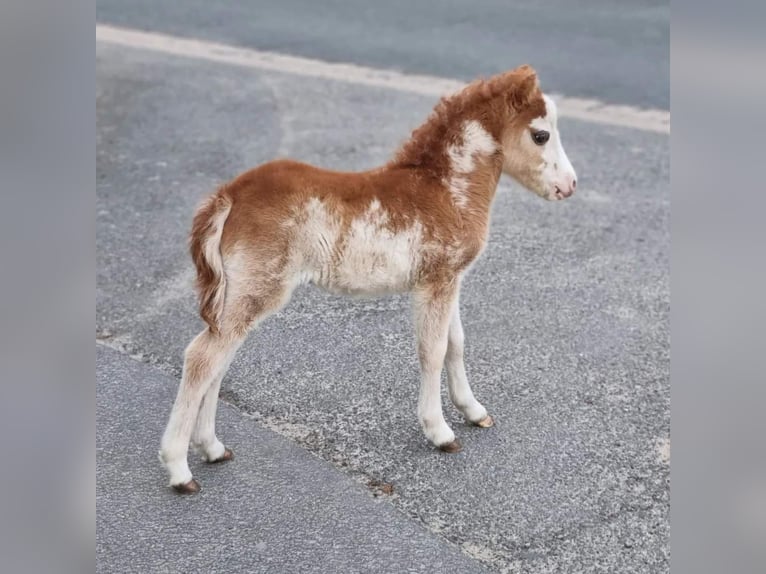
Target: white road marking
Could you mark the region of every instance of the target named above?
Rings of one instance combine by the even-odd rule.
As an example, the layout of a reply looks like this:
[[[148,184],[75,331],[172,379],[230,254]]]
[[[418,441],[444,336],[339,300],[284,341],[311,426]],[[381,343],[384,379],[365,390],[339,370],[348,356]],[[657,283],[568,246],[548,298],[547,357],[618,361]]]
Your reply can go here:
[[[669,464],[671,456],[671,445],[670,438],[662,438],[657,440],[657,445],[658,457],[660,461],[665,464]]]
[[[282,54],[239,47],[208,41],[96,24],[96,41],[131,48],[255,69],[273,71],[307,77],[336,80],[348,83],[437,97],[457,91],[466,84],[458,80],[422,75],[407,74],[392,70],[375,69],[352,64],[334,63]],[[666,134],[670,134],[670,111],[657,109],[642,109],[630,106],[611,105],[595,100],[569,97],[557,94],[550,94],[556,101],[560,116],[596,123]]]

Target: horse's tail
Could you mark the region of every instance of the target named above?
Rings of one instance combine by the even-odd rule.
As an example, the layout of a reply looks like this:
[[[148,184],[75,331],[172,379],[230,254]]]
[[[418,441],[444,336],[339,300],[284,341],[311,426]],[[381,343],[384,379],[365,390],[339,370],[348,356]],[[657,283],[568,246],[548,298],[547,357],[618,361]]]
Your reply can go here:
[[[194,217],[190,239],[190,250],[197,272],[197,287],[199,295],[199,308],[201,317],[208,325],[211,332],[218,333],[220,328],[220,319],[224,304],[226,282],[220,245],[224,225],[232,206],[232,200],[224,194],[222,187],[199,207]]]

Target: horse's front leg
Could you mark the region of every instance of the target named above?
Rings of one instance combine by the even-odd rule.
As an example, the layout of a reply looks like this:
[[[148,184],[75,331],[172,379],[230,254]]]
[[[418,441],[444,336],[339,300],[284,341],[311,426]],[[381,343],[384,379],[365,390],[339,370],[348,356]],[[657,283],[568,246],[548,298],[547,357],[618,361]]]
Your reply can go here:
[[[426,437],[437,447],[446,452],[458,452],[461,447],[443,416],[440,389],[441,373],[447,349],[449,327],[453,306],[458,290],[458,280],[442,284],[420,287],[414,292],[413,299],[416,335],[421,371],[421,381],[418,405],[418,417]]]
[[[446,356],[446,365],[449,396],[452,402],[468,421],[475,425],[485,428],[493,426],[494,422],[492,417],[488,415],[484,406],[476,399],[468,382],[464,362],[464,333],[460,316],[459,303],[459,297],[455,297],[449,328],[448,345]]]

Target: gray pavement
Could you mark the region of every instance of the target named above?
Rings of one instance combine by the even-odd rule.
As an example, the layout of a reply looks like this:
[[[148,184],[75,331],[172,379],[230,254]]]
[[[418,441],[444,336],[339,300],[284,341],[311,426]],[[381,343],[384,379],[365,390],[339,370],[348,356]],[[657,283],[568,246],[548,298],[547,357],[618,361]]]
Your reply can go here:
[[[489,247],[466,281],[462,301],[467,343],[467,372],[477,395],[498,422],[491,430],[467,427],[450,405],[444,409],[465,451],[452,457],[437,452],[423,438],[415,416],[418,375],[406,297],[351,301],[308,289],[298,291],[290,305],[252,334],[237,356],[223,386],[223,401],[236,407],[258,433],[272,430],[328,462],[356,483],[372,480],[393,484],[395,494],[382,502],[491,569],[510,572],[666,572],[669,559],[669,469],[664,451],[669,432],[669,137],[564,119],[559,124],[569,157],[578,171],[578,194],[560,205],[545,202],[503,180],[494,209]],[[173,377],[171,388],[180,374],[183,348],[202,327],[196,311],[186,239],[194,206],[219,183],[256,164],[284,154],[333,169],[362,169],[382,163],[435,103],[428,98],[328,81],[317,81],[97,45],[98,196],[97,201],[97,337],[104,343]],[[141,453],[115,448],[102,465],[141,463],[141,495],[178,505],[176,519],[190,521],[205,502],[173,502],[154,455],[172,393],[166,390],[167,403],[145,413],[109,411],[143,426]],[[243,486],[264,448],[256,434],[242,433],[235,420],[223,419],[220,436],[238,456],[227,468],[199,472],[207,501]],[[193,547],[169,537],[166,553],[179,558]],[[146,513],[146,529],[170,537],[159,516]],[[134,389],[144,389],[145,381],[135,375]]]
[[[239,572],[258,573],[291,572],[483,572],[480,564],[461,553],[459,549],[396,511],[392,506],[370,495],[364,487],[288,440],[268,430],[230,406],[223,404],[218,415],[232,444],[241,446],[241,456],[232,464],[208,465],[199,460],[191,466],[207,487],[196,497],[179,497],[168,489],[157,488],[166,478],[156,463],[157,437],[174,396],[176,381],[156,369],[102,346],[96,346],[97,385],[97,571],[106,573],[205,572]]]
[[[394,0],[359,2],[352,0],[249,0],[223,0],[212,3],[205,0],[98,0],[97,19],[105,23],[210,40],[338,62],[351,62],[376,67],[471,80],[480,74],[489,75],[530,62],[547,79],[549,91],[644,107],[669,108],[669,65],[670,9],[667,0],[622,0],[614,3],[601,0],[469,0]]]

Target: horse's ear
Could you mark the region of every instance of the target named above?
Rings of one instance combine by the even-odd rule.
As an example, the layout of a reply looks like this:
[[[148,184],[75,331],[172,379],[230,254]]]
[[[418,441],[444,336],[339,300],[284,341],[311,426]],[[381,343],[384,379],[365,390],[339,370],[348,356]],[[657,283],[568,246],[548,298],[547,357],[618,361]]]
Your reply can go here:
[[[527,107],[532,99],[539,93],[539,83],[536,71],[531,66],[525,65],[514,70],[511,74],[513,78],[513,83],[510,89],[510,104],[515,110],[519,111]]]

